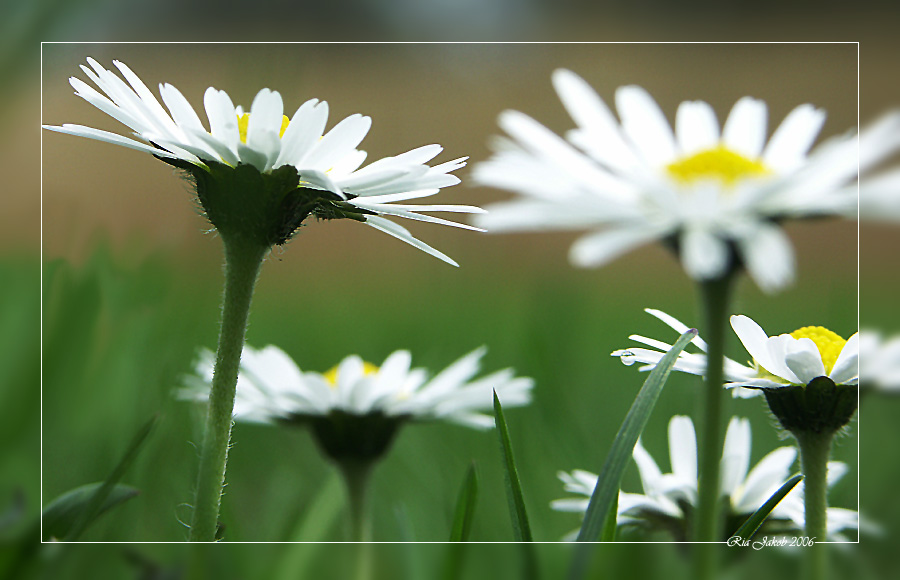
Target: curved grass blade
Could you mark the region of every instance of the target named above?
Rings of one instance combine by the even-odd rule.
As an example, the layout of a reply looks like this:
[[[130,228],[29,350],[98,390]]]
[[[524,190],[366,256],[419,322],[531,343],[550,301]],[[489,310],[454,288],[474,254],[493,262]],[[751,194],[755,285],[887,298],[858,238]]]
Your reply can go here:
[[[697,329],[688,329],[676,342],[651,372],[641,388],[626,416],[614,440],[600,473],[597,484],[590,500],[583,523],[576,541],[581,543],[576,549],[569,575],[570,580],[582,579],[586,572],[591,547],[584,542],[596,541],[602,529],[609,529],[609,518],[615,517],[610,511],[616,504],[623,474],[638,439],[645,426],[679,354],[697,335]]]
[[[155,415],[140,428],[132,439],[126,451],[115,468],[86,504],[80,515],[75,521],[72,528],[65,537],[65,541],[76,541],[87,527],[93,522],[100,513],[107,499],[132,463],[155,424],[159,416]]]
[[[76,524],[82,518],[87,509],[107,482],[98,482],[81,486],[71,490],[55,498],[42,512],[43,541],[71,537]],[[113,507],[138,495],[138,489],[126,485],[118,484],[113,486],[103,494],[103,501],[95,512],[91,522],[96,520],[98,516]]]
[[[459,494],[455,512],[454,522],[450,537],[450,542],[467,542],[470,533],[476,505],[478,492],[478,482],[474,462],[468,468],[461,490]]]
[[[768,516],[780,502],[804,477],[800,474],[796,474],[785,482],[759,509],[750,516],[732,536],[747,540],[751,539],[762,525]]]
[[[610,508],[618,497],[621,480],[636,443],[647,422],[678,355],[697,334],[696,329],[688,329],[678,340],[652,371],[642,387],[619,429],[599,476],[598,482],[592,495],[577,541],[582,542],[596,541],[604,525]]]
[[[494,411],[496,427],[500,442],[504,460],[504,471],[507,488],[508,499],[515,539],[519,542],[532,542],[532,536],[523,497],[522,490],[512,450],[507,426],[499,399],[495,391],[493,397]]]

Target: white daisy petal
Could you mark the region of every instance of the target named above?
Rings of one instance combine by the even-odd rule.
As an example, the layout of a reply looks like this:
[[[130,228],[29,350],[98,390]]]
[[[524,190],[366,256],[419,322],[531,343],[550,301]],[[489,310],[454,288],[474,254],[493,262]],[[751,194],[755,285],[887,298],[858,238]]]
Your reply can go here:
[[[679,107],[676,114],[676,136],[681,155],[689,155],[705,149],[710,149],[716,146],[719,140],[719,128],[715,113],[710,105],[701,101],[684,101]]]
[[[697,450],[696,437],[692,421],[686,416],[674,416],[669,423],[669,447],[670,459],[673,473],[681,483],[693,486],[697,486]]]
[[[723,128],[722,139],[725,146],[746,156],[751,159],[755,159],[761,156],[765,144],[767,121],[767,109],[764,102],[750,97],[743,97],[735,104],[730,113]]]
[[[829,376],[836,384],[851,384],[855,381],[858,381],[859,374],[859,354],[861,350],[859,342],[860,338],[858,333],[854,333],[847,341],[840,353]]]
[[[634,86],[620,87],[616,92],[616,105],[624,132],[640,153],[645,162],[652,167],[660,167],[669,163],[675,158],[676,150],[674,135],[668,122],[659,107],[650,95],[644,89]]]
[[[763,161],[770,167],[779,172],[785,172],[792,171],[801,165],[809,149],[815,140],[825,121],[825,112],[810,105],[801,105],[793,110],[775,131],[768,143],[763,154]]]
[[[813,341],[807,338],[803,338],[786,342],[788,348],[785,354],[785,363],[787,366],[802,383],[806,384],[818,377],[826,376],[824,365],[820,354],[818,348]]]

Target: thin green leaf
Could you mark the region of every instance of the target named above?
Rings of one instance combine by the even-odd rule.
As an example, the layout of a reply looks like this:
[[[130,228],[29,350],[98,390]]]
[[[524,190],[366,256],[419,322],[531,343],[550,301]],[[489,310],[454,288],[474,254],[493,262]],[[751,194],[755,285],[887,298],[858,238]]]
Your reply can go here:
[[[732,536],[747,540],[751,539],[762,525],[768,516],[780,502],[804,477],[800,474],[796,474],[788,480],[757,510],[756,510]]]
[[[468,468],[458,496],[450,538],[443,569],[443,580],[456,580],[462,577],[462,573],[466,550],[466,545],[471,529],[477,499],[478,485],[474,462]]]
[[[478,493],[478,484],[474,461],[468,468],[461,490],[458,497],[452,531],[450,537],[451,542],[467,542],[471,530]]]
[[[684,333],[650,373],[625,418],[616,436],[599,476],[598,482],[592,495],[577,541],[582,542],[596,541],[603,527],[610,509],[618,495],[622,477],[637,441],[648,421],[649,417],[676,360],[678,355],[697,334],[696,329],[690,329]]]
[[[43,510],[42,515],[43,541],[49,541],[53,539],[66,538],[70,535],[76,523],[96,496],[98,490],[105,486],[107,482],[97,482],[84,485],[69,491],[56,498]],[[104,500],[94,518],[111,508],[138,495],[139,490],[129,486],[117,484],[105,495]]]
[[[499,399],[494,391],[494,408],[495,420],[504,460],[504,471],[507,487],[509,507],[516,541],[523,542],[532,542],[532,537],[525,506],[521,487],[511,445],[507,426]]]
[[[132,439],[126,451],[115,468],[86,504],[83,511],[75,521],[72,528],[65,537],[65,541],[76,541],[84,531],[98,516],[109,495],[121,479],[136,457],[147,437],[158,420],[158,416],[155,415],[140,428]]]

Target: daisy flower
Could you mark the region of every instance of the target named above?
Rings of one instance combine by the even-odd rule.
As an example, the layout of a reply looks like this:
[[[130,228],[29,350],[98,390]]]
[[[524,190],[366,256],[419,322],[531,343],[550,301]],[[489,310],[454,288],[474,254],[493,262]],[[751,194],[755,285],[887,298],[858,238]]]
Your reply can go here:
[[[736,103],[721,128],[711,105],[701,101],[683,101],[676,111],[674,132],[661,109],[644,89],[632,85],[619,88],[615,95],[617,119],[588,84],[569,70],[555,70],[552,79],[558,95],[576,125],[563,139],[533,119],[517,111],[504,111],[498,124],[510,136],[493,141],[494,157],[477,165],[472,176],[478,183],[518,193],[518,199],[488,206],[489,213],[476,219],[476,223],[492,231],[594,230],[574,243],[569,258],[578,267],[597,267],[644,243],[661,239],[676,249],[686,272],[696,280],[717,279],[742,264],[763,291],[775,291],[791,282],[795,271],[792,246],[779,224],[782,219],[839,214],[856,205],[855,191],[845,187],[858,173],[857,136],[850,134],[828,140],[810,151],[825,120],[825,112],[807,104],[795,108],[767,139],[767,108],[764,102],[747,96]],[[900,127],[900,115],[891,115],[876,129],[859,135],[872,165],[898,145],[886,136]]]
[[[69,79],[77,95],[132,130],[131,136],[74,124],[55,126],[44,125],[45,129],[85,137],[145,152],[189,172],[197,182],[199,198],[211,221],[223,234],[230,226],[227,211],[238,215],[230,221],[246,221],[248,215],[265,214],[264,242],[283,244],[310,213],[324,219],[352,218],[404,241],[450,264],[458,265],[447,256],[413,237],[406,229],[383,216],[391,216],[469,229],[478,228],[421,213],[426,212],[481,213],[481,208],[461,205],[409,205],[408,200],[427,197],[461,180],[450,173],[465,166],[465,157],[432,166],[427,164],[443,150],[440,145],[426,145],[392,157],[382,158],[363,167],[367,152],[356,149],[371,128],[371,119],[358,113],[345,118],[325,133],[329,105],[315,98],[304,102],[290,118],[286,117],[280,93],[263,88],[254,99],[248,113],[234,104],[226,92],[209,87],[203,96],[208,129],[182,93],[170,84],[160,84],[159,93],[165,108],[135,73],[122,62],[113,61],[122,78],[89,57],[81,69],[99,91],[75,76]],[[235,182],[242,189],[233,205],[224,208],[228,185],[220,184],[211,195],[205,191],[211,179]],[[275,179],[273,199],[247,199],[248,182],[269,184]],[[237,171],[249,167],[263,175],[262,179]],[[263,193],[251,192],[257,197],[266,197]],[[273,186],[262,185],[266,193]]]
[[[749,397],[759,393],[742,387],[761,389],[774,389],[795,385],[806,385],[816,378],[826,376],[838,385],[856,385],[858,381],[859,338],[857,333],[845,340],[831,330],[814,326],[804,327],[791,333],[770,337],[749,317],[739,315],[731,317],[732,327],[754,360],[747,366],[726,357],[724,368],[726,387],[733,388],[735,397]],[[638,335],[631,335],[629,339],[651,348],[630,348],[617,350],[611,353],[627,365],[641,363],[640,371],[653,369],[671,347],[669,343]],[[706,369],[706,343],[698,336],[691,342],[701,353],[681,352],[673,368],[679,371],[702,376]],[[644,309],[648,313],[662,321],[679,334],[689,328],[677,319],[659,310]]]
[[[291,358],[278,347],[270,345],[259,350],[244,346],[237,386],[234,414],[235,421],[266,423],[310,424],[327,453],[354,453],[367,449],[377,456],[386,450],[397,427],[406,422],[435,421],[443,420],[476,428],[493,427],[493,394],[495,390],[504,407],[522,406],[530,402],[533,381],[529,378],[515,377],[513,369],[504,369],[476,379],[486,348],[475,349],[432,377],[424,368],[412,368],[411,354],[404,350],[394,352],[378,367],[354,355],[348,356],[328,372],[302,371]],[[214,356],[210,350],[202,350],[195,368],[195,374],[187,378],[187,387],[180,392],[183,398],[206,401],[212,380]],[[384,438],[375,445],[379,435]]]
[[[690,417],[676,416],[670,420],[668,431],[671,473],[664,473],[639,441],[635,447],[633,456],[640,475],[643,493],[619,492],[617,523],[622,528],[632,527],[666,531],[678,541],[687,541],[688,523],[696,507],[698,490],[696,434]],[[789,478],[798,452],[792,447],[781,447],[769,453],[750,470],[751,432],[748,419],[733,417],[728,425],[721,461],[720,491],[726,506],[726,539]],[[804,529],[803,491],[802,482],[778,504],[764,524],[763,533],[784,534]],[[556,500],[551,503],[552,509],[584,514],[599,476],[583,470],[570,472],[559,472],[558,477],[563,482],[565,491],[581,497]],[[859,528],[856,511],[838,508],[828,508],[828,534],[831,539],[844,539],[839,532]],[[832,486],[847,472],[846,464],[832,461],[828,466],[828,485]]]
[[[896,335],[886,338],[879,332],[872,330],[862,330],[859,334],[860,372],[861,384],[885,392],[900,393],[900,336]]]

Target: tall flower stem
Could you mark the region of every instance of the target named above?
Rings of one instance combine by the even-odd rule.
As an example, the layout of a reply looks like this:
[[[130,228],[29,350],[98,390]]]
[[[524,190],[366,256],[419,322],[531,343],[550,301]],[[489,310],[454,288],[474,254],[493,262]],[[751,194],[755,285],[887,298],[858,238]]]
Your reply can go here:
[[[223,238],[225,258],[225,285],[221,324],[216,355],[216,360],[201,451],[200,464],[189,537],[190,541],[215,541],[221,496],[224,483],[237,379],[252,296],[262,261],[269,247],[247,241],[243,236]]]
[[[355,575],[356,580],[369,580],[373,577],[374,569],[373,555],[371,542],[372,538],[372,523],[368,500],[370,477],[373,465],[371,461],[365,460],[353,460],[343,459],[339,464],[348,492],[351,532],[351,541],[357,542],[356,550]]]
[[[806,532],[807,537],[814,542],[824,542],[827,538],[827,466],[834,432],[799,431],[794,431],[800,450],[801,466],[804,477],[804,493]],[[827,572],[827,544],[805,547],[806,563],[806,577],[810,580],[824,580]]]
[[[701,282],[701,297],[703,302],[704,320],[703,332],[708,345],[706,374],[703,392],[699,452],[699,467],[698,503],[693,523],[692,537],[695,542],[714,542],[720,540],[722,523],[719,514],[719,476],[723,439],[723,421],[722,417],[724,372],[724,351],[732,283],[734,278],[734,270],[730,270],[718,278]],[[695,552],[695,577],[701,580],[714,577],[715,561],[715,546],[697,544]]]

